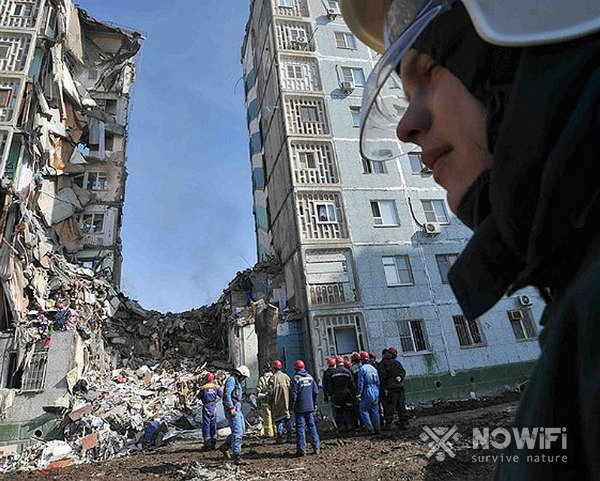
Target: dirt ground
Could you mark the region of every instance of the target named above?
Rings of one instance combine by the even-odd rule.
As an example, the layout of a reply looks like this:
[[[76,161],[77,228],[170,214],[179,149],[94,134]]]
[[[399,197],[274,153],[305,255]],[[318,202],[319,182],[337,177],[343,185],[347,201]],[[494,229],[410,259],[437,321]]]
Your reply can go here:
[[[337,440],[331,432],[322,432],[323,445],[321,454],[298,458],[292,457],[296,447],[292,444],[276,445],[273,440],[263,440],[256,438],[243,438],[244,463],[239,468],[225,461],[218,451],[205,453],[200,451],[201,443],[188,441],[174,442],[156,450],[96,464],[72,466],[48,473],[32,472],[0,476],[0,480],[54,480],[75,481],[103,479],[134,480],[175,480],[179,481],[214,480],[337,480],[377,480],[444,481],[449,480],[472,481],[490,479],[494,462],[473,462],[472,457],[476,452],[471,447],[472,427],[491,427],[506,426],[514,415],[517,403],[514,399],[500,398],[494,406],[492,402],[469,402],[453,406],[444,405],[414,412],[410,428],[403,432],[391,431],[378,436],[359,435]],[[452,447],[456,457],[441,461],[425,456],[431,448],[421,438],[424,426],[449,428],[456,425],[461,436]]]

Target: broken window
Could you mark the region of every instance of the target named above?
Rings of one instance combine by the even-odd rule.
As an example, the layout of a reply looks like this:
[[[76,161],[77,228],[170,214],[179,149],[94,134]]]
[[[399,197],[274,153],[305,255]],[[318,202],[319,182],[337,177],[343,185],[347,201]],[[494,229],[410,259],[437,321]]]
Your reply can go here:
[[[429,351],[428,344],[422,319],[414,319],[412,320],[404,320],[398,321],[398,328],[400,336],[401,345],[403,353],[410,353],[427,352]]]
[[[87,171],[87,176],[86,189],[93,190],[108,190],[108,181],[106,172],[92,171]]]
[[[333,329],[334,336],[336,348],[336,353],[339,355],[348,355],[359,350],[358,336],[354,327],[350,326],[348,327],[338,327]]]
[[[103,232],[104,217],[104,213],[83,213],[80,218],[80,229],[86,234],[99,234]]]
[[[481,346],[485,345],[477,319],[468,320],[462,315],[452,315],[460,346],[462,347]]]
[[[22,377],[21,388],[21,392],[36,392],[44,390],[44,383],[46,375],[46,370],[48,358],[48,350],[44,345],[44,341],[37,341],[35,347],[35,349],[31,358],[29,365],[24,368]]]
[[[114,151],[115,147],[115,135],[111,133],[107,132],[106,131],[105,138],[105,150],[108,151]]]
[[[9,106],[10,101],[12,94],[12,89],[10,88],[0,88],[0,108],[5,108]]]
[[[22,368],[17,368],[18,356],[16,351],[8,351],[5,358],[6,373],[5,378],[5,387],[9,389],[20,389],[22,384]]]

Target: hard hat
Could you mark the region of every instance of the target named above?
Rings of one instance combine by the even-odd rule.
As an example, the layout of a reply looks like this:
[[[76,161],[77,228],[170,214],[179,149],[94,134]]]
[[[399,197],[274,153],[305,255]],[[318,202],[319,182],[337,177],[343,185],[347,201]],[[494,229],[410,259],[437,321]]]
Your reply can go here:
[[[369,353],[365,351],[361,351],[359,355],[361,361],[365,360],[369,360]]]
[[[305,363],[301,360],[299,359],[295,361],[294,366],[295,370],[301,370],[305,369]]]
[[[277,370],[281,370],[283,366],[281,361],[276,359],[276,360],[273,361],[272,366],[273,368]]]
[[[241,376],[246,378],[250,377],[250,372],[248,367],[244,365],[242,365],[237,368],[233,371],[235,372]]]
[[[369,355],[369,359],[375,360],[376,358],[376,356],[374,352],[369,352],[368,355]]]
[[[347,360],[345,360],[343,361],[344,367],[349,368],[351,367],[351,362]]]
[[[395,71],[403,56],[431,21],[451,8],[454,0],[341,0],[341,12],[349,28],[358,38],[376,51],[383,54],[371,73],[364,89],[361,107],[360,150],[362,157],[370,160],[385,161],[397,157],[400,153],[395,135],[396,128],[408,105],[401,87],[401,82]],[[587,35],[600,29],[600,0],[561,1],[556,6],[545,0],[462,0],[476,30],[483,39],[493,44],[508,46],[536,45],[568,40]]]
[[[330,368],[331,367],[335,366],[336,362],[336,359],[335,359],[331,357],[327,358],[327,364]]]
[[[214,373],[210,372],[208,372],[205,376],[205,380],[206,382],[210,382],[214,381],[215,377]]]
[[[388,349],[387,347],[387,351],[391,354],[393,355],[397,355],[398,353],[397,349],[394,347],[389,347]]]
[[[353,361],[357,361],[360,360],[360,356],[358,352],[353,352],[351,356],[351,360]]]
[[[342,364],[344,361],[343,357],[340,355],[338,355],[335,360],[336,363],[338,364]]]

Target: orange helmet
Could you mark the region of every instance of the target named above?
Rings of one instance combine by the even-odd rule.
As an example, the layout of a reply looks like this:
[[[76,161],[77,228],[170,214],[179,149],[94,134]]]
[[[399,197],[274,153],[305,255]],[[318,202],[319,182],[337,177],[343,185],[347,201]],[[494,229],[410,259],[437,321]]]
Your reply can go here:
[[[213,374],[215,373],[209,372],[205,375],[205,381],[208,382],[213,382],[215,379],[215,375]]]
[[[277,370],[281,370],[283,366],[281,361],[276,359],[277,360],[274,360],[272,364],[273,368]]]
[[[343,357],[340,355],[338,355],[335,360],[336,363],[338,364],[342,364],[344,361]]]
[[[328,359],[327,357],[327,364],[330,368],[331,367],[335,366],[336,362],[336,361],[333,357],[329,357]]]
[[[387,347],[387,351],[391,354],[393,355],[397,355],[398,353],[397,349],[394,347],[389,347],[388,349]]]
[[[351,356],[351,360],[353,361],[357,361],[360,360],[360,354],[357,352],[353,352]]]
[[[350,368],[351,366],[351,362],[348,360],[344,360],[343,363],[344,363],[344,367],[346,368]]]
[[[299,359],[295,361],[294,366],[295,370],[301,370],[305,369],[305,363],[300,359]]]
[[[365,351],[361,351],[359,355],[359,359],[362,361],[369,360],[369,353]]]

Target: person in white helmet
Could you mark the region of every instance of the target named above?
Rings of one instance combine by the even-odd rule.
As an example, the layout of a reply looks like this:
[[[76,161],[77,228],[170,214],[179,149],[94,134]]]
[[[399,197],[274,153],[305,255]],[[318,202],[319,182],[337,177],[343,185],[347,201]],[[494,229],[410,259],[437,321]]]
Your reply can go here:
[[[363,99],[360,149],[363,156],[375,160],[389,160],[400,155],[398,139],[421,147],[423,163],[433,171],[434,180],[446,189],[449,206],[475,233],[449,272],[449,281],[466,317],[473,319],[485,313],[503,297],[525,286],[535,286],[547,303],[540,340],[542,352],[516,415],[515,428],[529,428],[535,443],[510,441],[494,475],[497,480],[600,480],[600,223],[600,1],[533,0],[342,0],[342,13],[350,28],[358,37],[382,55],[366,85]]]
[[[229,423],[231,433],[223,444],[218,448],[223,454],[229,458],[229,450],[232,451],[234,464],[242,464],[242,459],[241,453],[242,447],[242,438],[245,431],[245,422],[241,407],[243,395],[242,382],[250,376],[250,372],[247,366],[241,365],[232,371],[225,381],[223,399],[223,405],[226,417]]]

